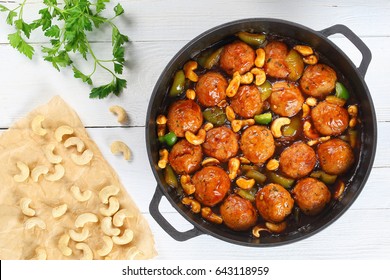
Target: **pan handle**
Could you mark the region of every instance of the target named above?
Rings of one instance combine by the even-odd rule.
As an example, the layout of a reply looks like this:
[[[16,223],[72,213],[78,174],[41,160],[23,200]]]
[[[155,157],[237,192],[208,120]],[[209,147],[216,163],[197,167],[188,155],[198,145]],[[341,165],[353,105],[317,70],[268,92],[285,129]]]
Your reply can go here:
[[[162,228],[173,238],[178,241],[185,241],[200,235],[204,233],[195,227],[193,229],[183,232],[181,232],[175,229],[165,218],[161,213],[159,209],[159,205],[161,201],[162,196],[163,196],[162,192],[158,186],[157,185],[155,193],[149,206],[149,210],[151,215]]]
[[[362,60],[360,66],[357,68],[363,77],[364,78],[365,76],[372,57],[370,49],[367,46],[361,39],[346,26],[344,25],[339,24],[332,26],[323,30],[319,31],[321,33],[325,36],[328,37],[331,35],[339,33],[343,35],[353,43],[357,49],[361,52],[362,56]]]

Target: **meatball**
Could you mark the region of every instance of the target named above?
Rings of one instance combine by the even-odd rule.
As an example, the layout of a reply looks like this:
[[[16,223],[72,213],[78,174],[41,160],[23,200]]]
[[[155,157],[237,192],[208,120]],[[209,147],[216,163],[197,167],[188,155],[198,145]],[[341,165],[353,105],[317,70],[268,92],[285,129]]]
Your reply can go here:
[[[267,75],[276,78],[286,78],[290,73],[290,72],[286,63],[285,60],[288,54],[288,48],[286,44],[282,42],[276,41],[268,43],[264,50],[265,50],[265,63],[264,67]]]
[[[289,192],[283,187],[277,184],[268,184],[258,191],[256,198],[256,206],[261,216],[267,221],[277,223],[281,222],[291,213],[294,203],[294,201]]]
[[[188,99],[186,100],[180,100],[172,104],[169,109],[167,117],[168,119],[167,123],[169,130],[174,132],[178,137],[184,137],[185,132],[188,131],[195,133],[199,130],[203,122],[203,117],[201,109],[199,105],[193,101]]]
[[[245,86],[240,86],[235,96],[231,100],[231,106],[235,113],[244,118],[252,118],[257,114],[261,113],[263,104],[261,97],[261,94],[258,88],[254,85],[243,85]]]
[[[307,215],[311,216],[316,215],[322,211],[331,198],[331,194],[329,190],[325,184],[318,180],[313,178],[305,178],[298,181],[298,182],[292,191],[293,196],[295,201],[301,210]]]
[[[202,145],[204,153],[208,156],[214,157],[215,158],[222,162],[226,162],[229,158],[233,157],[237,154],[239,146],[238,145],[238,135],[229,128],[225,126],[214,128],[207,132],[205,141]]]
[[[317,106],[313,108],[311,112],[311,116],[314,126],[317,131],[323,135],[338,135],[345,131],[348,126],[349,121],[349,117],[347,109],[338,105],[332,104],[325,101],[321,101]]]
[[[258,164],[262,164],[269,159],[273,155],[275,150],[275,146],[274,139],[270,130],[264,126],[254,125],[249,127],[242,133],[240,147],[245,157],[253,163]]]
[[[304,98],[301,93],[298,87],[294,83],[284,82],[278,82],[274,83],[272,89],[272,93],[269,98],[270,106],[271,110],[277,114],[281,116],[287,117],[291,117],[297,114],[301,109],[304,102]]]
[[[184,139],[175,144],[172,148],[169,154],[169,162],[171,166],[175,171],[176,173],[181,174],[190,174],[194,172],[200,168],[202,159],[202,147],[193,145]]]
[[[197,200],[202,204],[206,206],[213,206],[222,201],[225,196],[230,188],[230,180],[226,172],[222,168],[215,166],[207,166],[202,169],[194,174],[192,181],[195,187],[195,191],[194,195]]]
[[[228,83],[224,76],[217,72],[208,72],[200,77],[196,85],[195,90],[199,103],[207,107],[215,106],[225,99],[226,95],[225,91],[228,86]]]
[[[302,91],[306,94],[315,97],[319,98],[323,98],[334,90],[337,77],[336,72],[330,67],[326,65],[322,64],[314,64],[316,65],[311,65],[306,68],[304,72],[300,81]]]
[[[220,207],[220,213],[224,222],[226,226],[236,231],[243,231],[247,230],[256,224],[257,220],[257,213],[255,208],[250,201],[239,196],[234,194],[228,196]]]
[[[316,164],[316,153],[311,147],[306,144],[302,142],[296,142],[290,146],[285,149],[281,154],[279,159],[281,171],[290,177],[296,179],[301,178],[309,174],[314,168]]]
[[[354,156],[353,151],[350,145],[344,141],[336,138],[323,143],[318,146],[317,151],[320,165],[324,172],[330,174],[337,175],[345,173],[351,167],[354,162]]]
[[[220,66],[224,71],[230,75],[237,71],[241,74],[248,72],[254,65],[255,57],[255,52],[250,46],[245,43],[241,41],[237,41],[232,43],[225,46],[224,47],[220,57]]]

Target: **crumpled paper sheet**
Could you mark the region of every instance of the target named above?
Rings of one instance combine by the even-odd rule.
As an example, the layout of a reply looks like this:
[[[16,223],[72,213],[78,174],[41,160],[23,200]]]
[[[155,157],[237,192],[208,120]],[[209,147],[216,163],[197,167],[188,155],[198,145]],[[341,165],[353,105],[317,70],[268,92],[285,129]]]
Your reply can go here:
[[[75,228],[74,222],[79,214],[90,212],[98,216],[99,222],[85,224],[90,232],[88,238],[84,241],[93,251],[94,259],[152,259],[156,254],[154,239],[147,222],[121,183],[116,173],[103,157],[97,146],[88,135],[76,112],[65,103],[60,97],[56,96],[47,104],[37,108],[0,135],[0,259],[31,259],[36,257],[36,248],[42,248],[46,251],[47,259],[79,259],[83,257],[83,251],[76,248],[76,242],[71,239],[68,246],[72,249],[72,255],[68,257],[64,256],[58,247],[59,238],[71,229],[81,231]],[[114,245],[110,254],[105,257],[101,257],[95,252],[103,246],[102,238],[104,234],[101,229],[100,222],[104,216],[100,213],[99,208],[108,206],[100,201],[98,194],[101,189],[108,185],[115,185],[120,187],[120,192],[115,196],[119,199],[120,209],[127,208],[134,216],[126,219],[125,224],[121,228],[121,235],[126,227],[134,231],[134,238],[131,243],[124,245]],[[55,182],[46,181],[44,176],[40,176],[38,182],[34,182],[30,176],[24,183],[16,183],[12,177],[20,172],[16,165],[17,160],[27,164],[31,170],[38,165],[44,165],[49,167],[49,173],[54,171],[53,165],[49,162],[44,153],[44,149],[50,143],[56,143],[54,153],[62,156],[62,163],[65,168],[65,174],[63,178]],[[78,166],[70,158],[70,153],[77,153],[76,147],[65,148],[63,144],[56,141],[54,137],[54,130],[62,125],[68,125],[74,128],[73,136],[81,138],[87,148],[93,152],[94,156],[90,163],[84,166]],[[20,207],[20,199],[25,197],[32,199],[30,206],[36,211],[35,216],[41,218],[46,224],[46,230],[35,227],[31,229],[25,229],[24,223],[29,217],[23,214]],[[41,125],[49,132],[44,136],[36,135],[31,129],[31,120],[40,113],[46,117]],[[83,202],[76,201],[69,189],[76,184],[82,191],[91,190],[93,194],[89,201]],[[53,208],[64,203],[68,204],[68,209],[64,216],[57,218],[53,218],[52,213]]]

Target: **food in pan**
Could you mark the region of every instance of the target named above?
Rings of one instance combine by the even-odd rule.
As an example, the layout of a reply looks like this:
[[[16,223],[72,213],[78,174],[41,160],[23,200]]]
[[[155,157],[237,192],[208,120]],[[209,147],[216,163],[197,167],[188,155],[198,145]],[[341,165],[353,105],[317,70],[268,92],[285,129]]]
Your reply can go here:
[[[275,34],[254,34],[240,31],[236,36],[230,37],[203,51],[184,64],[183,69],[178,69],[167,92],[164,109],[157,118],[157,132],[160,142],[160,168],[164,169],[166,183],[174,189],[182,202],[208,222],[236,231],[246,232],[255,239],[261,234],[284,234],[304,226],[321,217],[321,213],[328,210],[331,204],[341,200],[351,178],[349,172],[356,163],[355,158],[359,148],[360,125],[359,120],[359,105],[347,88],[348,82],[328,61],[311,47]]]

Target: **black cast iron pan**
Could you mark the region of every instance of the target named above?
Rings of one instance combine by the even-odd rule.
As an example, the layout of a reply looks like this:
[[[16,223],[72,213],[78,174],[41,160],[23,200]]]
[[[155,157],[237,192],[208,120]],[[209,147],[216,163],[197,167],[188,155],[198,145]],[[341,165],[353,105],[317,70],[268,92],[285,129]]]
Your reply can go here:
[[[170,236],[179,241],[184,241],[202,234],[207,234],[228,242],[240,245],[257,247],[283,245],[306,238],[322,230],[335,221],[351,206],[362,190],[369,176],[375,156],[377,137],[377,129],[375,112],[370,93],[364,80],[371,58],[371,52],[361,39],[344,25],[335,25],[320,31],[315,31],[307,27],[294,23],[276,19],[260,18],[254,18],[235,21],[218,26],[203,33],[184,46],[172,59],[163,71],[156,84],[150,99],[146,122],[146,142],[148,155],[152,170],[157,182],[157,187],[150,204],[150,213],[159,224]],[[362,124],[361,147],[350,184],[342,200],[332,205],[328,210],[324,212],[313,222],[292,232],[284,234],[269,236],[259,239],[250,237],[247,233],[243,233],[232,231],[224,227],[205,222],[202,218],[192,213],[188,208],[184,207],[175,193],[165,182],[162,171],[157,167],[159,156],[159,145],[156,132],[156,117],[164,108],[164,97],[171,84],[172,78],[176,70],[182,67],[184,63],[205,49],[229,36],[240,31],[262,32],[278,34],[283,37],[287,37],[309,45],[328,59],[343,76],[347,79],[360,107]],[[183,232],[176,230],[164,217],[158,209],[162,196],[165,196],[175,209],[195,227],[193,229]],[[351,41],[362,54],[362,60],[358,68],[328,37],[334,34],[341,34]]]

